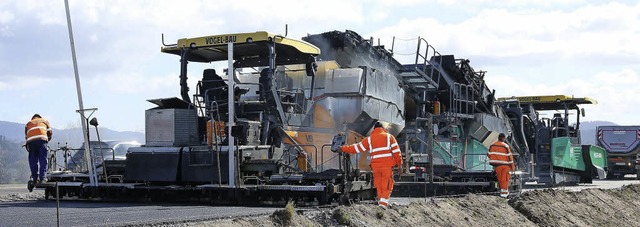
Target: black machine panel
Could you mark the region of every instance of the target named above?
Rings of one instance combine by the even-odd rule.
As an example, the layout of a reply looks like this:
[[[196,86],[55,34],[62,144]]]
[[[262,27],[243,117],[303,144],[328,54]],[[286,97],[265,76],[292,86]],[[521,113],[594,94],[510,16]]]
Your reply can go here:
[[[223,151],[219,152],[205,147],[190,147],[183,150],[181,162],[181,177],[183,182],[190,183],[209,183],[216,184],[221,183],[226,184],[228,181],[228,151]]]
[[[178,171],[181,149],[180,147],[131,147],[128,152],[126,161],[125,176],[125,181],[167,182],[174,182],[178,181]]]

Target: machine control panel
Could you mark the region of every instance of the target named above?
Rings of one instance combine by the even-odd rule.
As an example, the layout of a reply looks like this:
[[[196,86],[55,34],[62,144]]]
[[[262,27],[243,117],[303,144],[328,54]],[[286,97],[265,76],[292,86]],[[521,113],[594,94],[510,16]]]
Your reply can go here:
[[[339,133],[333,137],[331,146],[331,150],[334,152],[338,152],[338,151],[342,145],[344,145],[346,141],[346,137],[343,133]]]

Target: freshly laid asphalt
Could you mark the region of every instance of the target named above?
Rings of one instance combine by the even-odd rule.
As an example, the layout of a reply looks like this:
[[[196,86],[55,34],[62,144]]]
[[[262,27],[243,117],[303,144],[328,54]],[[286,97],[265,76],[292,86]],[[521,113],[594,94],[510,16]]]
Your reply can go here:
[[[121,226],[140,225],[169,224],[190,221],[212,220],[233,217],[240,217],[272,214],[278,208],[270,207],[229,207],[187,204],[132,203],[122,203],[87,201],[77,201],[61,200],[60,204],[59,215],[60,226]],[[27,192],[26,185],[16,184],[10,185],[0,185],[0,196],[6,196],[19,193],[21,198],[28,198],[23,201],[0,202],[0,227],[9,226],[56,226],[58,221],[56,200],[44,200],[42,190],[35,190],[31,193]]]
[[[59,214],[60,226],[117,226],[140,225],[169,224],[240,217],[264,215],[271,214],[279,208],[269,207],[237,207],[184,204],[134,203],[122,203],[87,201],[76,201],[62,200],[60,204]],[[22,201],[0,202],[0,227],[9,226],[57,226],[57,214],[56,201],[41,198],[36,200],[30,199]],[[640,181],[628,179],[624,180],[597,180],[590,184],[561,187],[555,189],[574,191],[591,188],[598,188],[605,189],[616,188],[630,184],[640,184]],[[30,195],[24,185],[0,185],[0,196],[4,196],[17,193]],[[424,201],[424,198],[391,198],[400,205],[418,201]],[[35,190],[33,196],[26,196],[30,198],[38,198],[43,193]]]
[[[224,207],[189,205],[161,204],[112,203],[79,201],[61,201],[59,213],[60,226],[111,226],[164,224],[179,223],[185,221],[209,220],[234,217],[272,214],[277,208],[249,207]],[[0,226],[56,226],[57,222],[56,209],[56,201],[50,201],[40,200],[36,201],[10,202],[0,203]]]

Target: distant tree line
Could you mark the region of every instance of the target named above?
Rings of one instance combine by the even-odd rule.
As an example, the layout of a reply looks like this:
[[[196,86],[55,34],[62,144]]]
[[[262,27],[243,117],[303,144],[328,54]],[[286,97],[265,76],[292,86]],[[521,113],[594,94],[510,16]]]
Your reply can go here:
[[[28,162],[28,153],[22,146],[22,144],[10,141],[4,136],[0,134],[0,184],[15,183],[24,183],[28,181],[30,173]]]

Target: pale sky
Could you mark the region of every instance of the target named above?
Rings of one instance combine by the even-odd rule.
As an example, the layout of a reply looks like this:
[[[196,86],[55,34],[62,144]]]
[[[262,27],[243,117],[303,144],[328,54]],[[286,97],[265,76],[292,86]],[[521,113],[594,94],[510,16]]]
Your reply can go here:
[[[335,30],[352,30],[365,37],[374,37],[390,48],[392,37],[407,39],[423,37],[442,54],[453,54],[458,58],[469,59],[474,69],[487,71],[486,83],[499,96],[550,95],[561,94],[598,99],[598,105],[585,106],[588,121],[604,120],[622,124],[640,124],[640,43],[640,3],[632,1],[533,0],[505,1],[472,0],[466,1],[440,0],[293,1],[205,1],[69,0],[85,108],[97,108],[101,126],[121,131],[144,131],[144,110],[155,106],[145,101],[154,98],[179,97],[179,56],[160,53],[161,34],[165,33],[165,43],[174,43],[180,38],[241,32],[266,31],[283,34],[287,23],[289,28],[288,37],[293,38]],[[63,0],[3,0],[0,4],[0,121],[27,122],[34,113],[39,113],[50,120],[56,129],[79,126],[78,104]],[[415,41],[397,41],[394,49],[403,63],[411,63],[402,54],[414,52]],[[201,78],[201,71],[191,71],[189,82],[193,92],[196,80]]]

